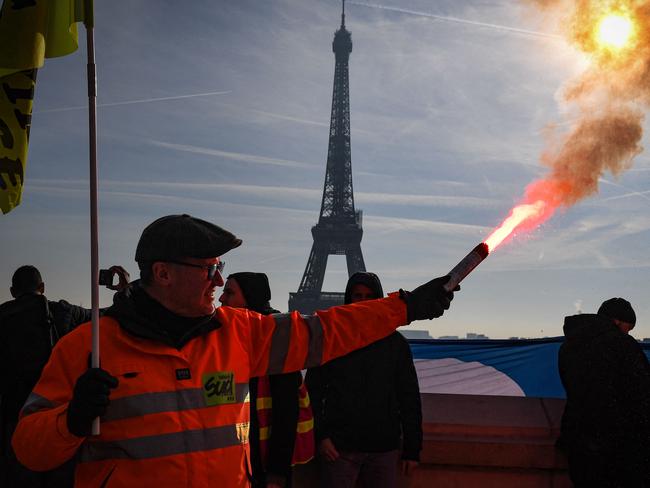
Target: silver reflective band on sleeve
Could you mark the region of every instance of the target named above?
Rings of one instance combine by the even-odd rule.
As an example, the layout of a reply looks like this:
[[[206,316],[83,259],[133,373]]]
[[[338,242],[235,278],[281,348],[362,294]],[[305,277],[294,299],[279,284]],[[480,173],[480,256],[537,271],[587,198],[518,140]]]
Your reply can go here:
[[[54,408],[58,406],[48,399],[37,394],[33,392],[31,392],[26,401],[21,411],[22,416],[27,416],[42,410],[45,410]]]
[[[316,315],[307,316],[303,315],[303,318],[307,323],[309,330],[309,347],[307,357],[303,368],[308,368],[320,365],[322,360],[323,346],[323,328],[319,317]]]
[[[214,428],[193,430],[136,438],[104,442],[84,442],[80,449],[80,462],[99,461],[113,459],[147,459],[166,456],[231,447],[247,442],[242,436],[237,425],[229,425]]]
[[[273,314],[272,316],[275,322],[275,328],[271,340],[271,345],[269,358],[269,362],[266,374],[273,374],[282,373],[288,352],[291,333],[291,315],[286,313],[284,314]]]
[[[208,408],[202,388],[192,388],[183,390],[164,392],[145,393],[111,400],[105,415],[100,419],[105,422],[164,412],[172,412],[204,408]],[[235,403],[242,403],[248,400],[249,388],[249,383],[237,383],[235,390]]]

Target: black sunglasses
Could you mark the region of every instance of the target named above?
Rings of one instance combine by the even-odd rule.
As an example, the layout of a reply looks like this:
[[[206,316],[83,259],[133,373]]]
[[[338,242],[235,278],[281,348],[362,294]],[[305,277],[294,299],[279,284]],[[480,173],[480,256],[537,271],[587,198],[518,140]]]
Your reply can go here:
[[[169,263],[191,267],[199,268],[207,270],[207,279],[212,280],[218,271],[221,275],[225,267],[225,261],[220,261],[219,263],[208,265],[200,265],[191,263],[176,261],[165,260]]]

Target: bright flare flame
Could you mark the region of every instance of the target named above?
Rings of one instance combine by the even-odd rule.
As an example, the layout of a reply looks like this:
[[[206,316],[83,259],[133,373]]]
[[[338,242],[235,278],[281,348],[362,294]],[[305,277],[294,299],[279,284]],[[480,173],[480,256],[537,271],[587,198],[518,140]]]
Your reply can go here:
[[[519,205],[513,208],[510,214],[505,220],[484,242],[488,247],[490,253],[520,226],[525,223],[532,224],[525,227],[529,228],[537,223],[537,221],[543,217],[546,204],[543,200],[539,200],[534,203],[524,204]]]
[[[619,14],[611,14],[604,17],[600,22],[597,29],[597,39],[600,45],[607,48],[621,49],[626,45],[632,36],[634,29],[632,21],[629,17]]]

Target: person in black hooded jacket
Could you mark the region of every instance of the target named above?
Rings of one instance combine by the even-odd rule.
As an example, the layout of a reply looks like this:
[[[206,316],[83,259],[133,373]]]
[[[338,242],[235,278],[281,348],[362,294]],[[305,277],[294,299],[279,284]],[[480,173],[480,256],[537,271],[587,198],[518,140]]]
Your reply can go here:
[[[583,314],[566,317],[564,324],[565,341],[559,351],[559,371],[567,396],[558,446],[567,452],[570,476],[576,488],[631,488],[650,487],[650,365],[641,347],[629,333],[636,323],[636,316],[629,302],[621,298],[613,298],[604,302],[596,314]]]
[[[402,436],[401,472],[407,475],[417,466],[422,445],[422,418],[419,386],[408,341],[400,334],[396,332],[387,337],[318,368],[308,370],[306,380],[314,412],[316,437],[320,454],[324,458],[322,483],[324,487],[339,488],[354,487],[356,483],[376,488],[396,486],[400,441]],[[360,272],[349,277],[345,293],[345,304],[384,297],[380,279],[374,273]]]
[[[20,411],[38,380],[54,345],[58,339],[83,323],[91,320],[91,310],[71,304],[65,300],[51,301],[45,295],[45,284],[39,271],[34,265],[25,265],[18,268],[12,276],[10,292],[14,299],[0,304],[0,486],[19,486],[23,488],[51,486],[61,488],[73,485],[71,463],[49,472],[39,473],[28,470],[16,461],[10,442],[18,421]],[[119,284],[108,287],[117,291],[127,286],[129,279],[128,271],[119,266],[114,266],[109,269],[119,277]]]

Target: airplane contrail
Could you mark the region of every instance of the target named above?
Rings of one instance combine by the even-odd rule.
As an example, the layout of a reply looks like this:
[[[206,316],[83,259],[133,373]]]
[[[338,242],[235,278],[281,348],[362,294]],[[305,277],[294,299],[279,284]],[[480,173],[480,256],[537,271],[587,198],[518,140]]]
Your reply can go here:
[[[541,32],[489,23],[469,20],[454,17],[437,15],[424,12],[411,10],[402,8],[369,3],[356,1],[350,1],[349,4],[391,11],[443,21],[488,28],[522,35],[558,40],[563,38],[557,35]]]
[[[601,177],[599,180],[600,182],[624,189],[629,192],[624,194],[601,199],[602,202],[612,201],[630,197],[635,196],[640,197],[646,200],[650,201],[650,197],[648,195],[650,191],[635,191],[625,186],[615,182],[607,180]]]
[[[224,91],[210,92],[194,94],[163,97],[142,99],[108,103],[103,103],[96,105],[99,107],[109,107],[135,104],[156,102],[160,101],[175,100],[189,98],[222,95],[231,93],[230,89],[229,91]],[[82,106],[65,107],[35,111],[32,113],[50,113],[88,109],[87,104]]]

